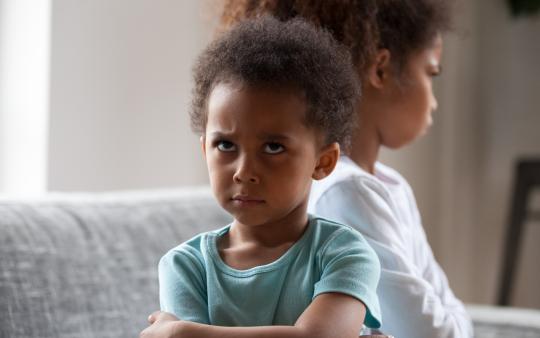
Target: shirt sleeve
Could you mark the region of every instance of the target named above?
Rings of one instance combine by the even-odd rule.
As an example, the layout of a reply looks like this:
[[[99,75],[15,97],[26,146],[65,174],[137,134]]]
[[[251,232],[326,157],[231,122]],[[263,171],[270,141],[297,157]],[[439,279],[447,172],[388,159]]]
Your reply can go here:
[[[375,253],[360,234],[356,231],[350,228],[343,228],[334,234],[325,244],[321,250],[319,259],[321,272],[321,279],[315,284],[314,291],[314,297],[322,293],[335,292],[346,294],[358,299],[366,306],[366,315],[363,323],[368,327],[379,328],[381,322],[380,307],[376,291],[380,275],[380,263]]]
[[[206,281],[204,264],[200,253],[194,248],[187,246],[182,246],[168,252],[159,262],[159,294],[161,310],[167,312],[172,313],[180,319],[205,324],[209,324],[209,320],[207,300]]]
[[[374,182],[359,178],[354,180],[338,182],[326,190],[316,203],[315,208],[316,213],[333,220],[351,226],[363,234],[378,256],[381,263],[381,279],[377,292],[380,296],[380,302],[384,323],[383,330],[387,333],[403,338],[442,337],[472,337],[471,323],[463,305],[453,294],[448,284],[446,276],[433,257],[427,239],[420,244],[426,255],[425,267],[420,267],[414,261],[409,242],[417,234],[412,234],[411,229],[399,223],[396,213],[398,209],[387,191]]]

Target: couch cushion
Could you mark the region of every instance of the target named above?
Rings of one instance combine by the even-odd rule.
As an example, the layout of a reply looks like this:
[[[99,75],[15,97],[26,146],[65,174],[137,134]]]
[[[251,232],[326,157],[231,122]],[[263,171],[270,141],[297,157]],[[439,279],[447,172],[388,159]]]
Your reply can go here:
[[[157,262],[166,251],[197,233],[222,226],[230,221],[230,217],[217,206],[208,188],[192,188],[170,191],[136,192],[111,194],[93,194],[85,195],[69,194],[51,195],[34,201],[0,200],[0,327],[0,337],[75,337],[80,338],[135,337],[146,324],[147,315],[158,308]]]
[[[498,338],[509,337],[532,338],[536,338],[540,337],[540,311],[536,309],[530,309],[507,307],[492,306],[486,305],[468,304],[467,309],[474,323],[474,333],[476,338]]]

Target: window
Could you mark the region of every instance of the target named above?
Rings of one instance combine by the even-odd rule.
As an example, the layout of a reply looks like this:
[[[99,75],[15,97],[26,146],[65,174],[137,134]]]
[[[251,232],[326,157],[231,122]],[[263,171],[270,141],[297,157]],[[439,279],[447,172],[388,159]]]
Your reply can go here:
[[[44,192],[46,188],[47,166],[47,134],[49,78],[50,0],[0,0],[0,193],[19,194],[32,194]]]

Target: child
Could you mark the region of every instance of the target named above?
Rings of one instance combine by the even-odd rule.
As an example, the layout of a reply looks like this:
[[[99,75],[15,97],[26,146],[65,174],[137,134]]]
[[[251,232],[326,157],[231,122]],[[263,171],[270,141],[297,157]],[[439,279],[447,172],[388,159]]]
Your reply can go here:
[[[195,87],[191,119],[193,129],[200,134],[213,191],[220,205],[234,217],[233,223],[221,229],[201,234],[168,252],[159,263],[160,299],[162,310],[174,314],[179,319],[163,314],[140,336],[150,337],[357,337],[363,324],[372,327],[380,327],[379,307],[376,292],[379,275],[379,263],[375,254],[359,233],[346,226],[307,214],[307,206],[312,179],[319,180],[330,174],[339,158],[339,144],[346,144],[354,116],[354,105],[358,95],[357,85],[349,55],[330,36],[299,20],[282,23],[270,17],[241,23],[209,46],[202,54],[195,68]]]
[[[440,34],[449,27],[449,0],[372,0],[352,1],[330,0],[264,0],[236,1],[226,1],[222,17],[223,28],[247,17],[271,14],[284,21],[300,16],[331,31],[336,39],[348,47],[362,82],[363,94],[356,107],[359,124],[352,137],[352,146],[348,156],[341,157],[334,172],[327,179],[315,182],[312,188],[308,211],[351,226],[360,231],[375,250],[381,261],[382,273],[378,291],[384,323],[381,331],[401,337],[468,337],[472,335],[470,320],[461,302],[454,296],[444,273],[435,260],[423,229],[412,191],[405,179],[395,171],[377,161],[379,149],[384,146],[395,149],[400,148],[424,134],[432,122],[431,115],[437,105],[432,89],[432,78],[440,73],[442,42]]]

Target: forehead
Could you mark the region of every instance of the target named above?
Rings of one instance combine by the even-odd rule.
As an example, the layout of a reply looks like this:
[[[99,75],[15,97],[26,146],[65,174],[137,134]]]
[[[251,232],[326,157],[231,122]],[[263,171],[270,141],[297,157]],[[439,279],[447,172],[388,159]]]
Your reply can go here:
[[[417,51],[412,53],[409,57],[409,61],[412,63],[416,62],[434,64],[432,65],[437,65],[441,62],[443,47],[443,41],[441,35],[437,34],[427,46]]]
[[[207,133],[214,131],[233,133],[261,132],[266,133],[294,133],[308,128],[305,122],[307,109],[306,101],[299,91],[282,89],[263,88],[227,83],[218,83],[210,94],[207,107]]]
[[[437,34],[435,38],[433,39],[432,43],[428,49],[428,53],[430,53],[440,61],[441,57],[442,57],[443,47],[443,40],[441,35]]]

